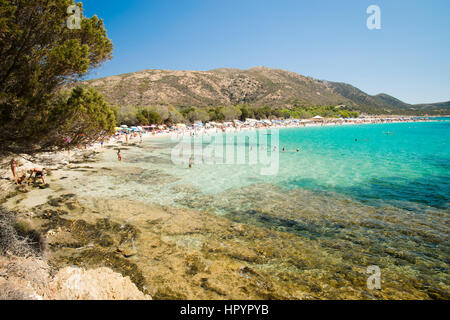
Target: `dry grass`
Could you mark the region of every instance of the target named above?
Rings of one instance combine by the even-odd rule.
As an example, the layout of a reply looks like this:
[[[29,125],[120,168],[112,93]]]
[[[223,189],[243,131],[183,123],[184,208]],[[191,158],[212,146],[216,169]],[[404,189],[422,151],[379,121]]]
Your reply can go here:
[[[28,293],[18,288],[10,282],[2,282],[4,283],[0,283],[0,301],[3,300],[32,300],[32,299]]]
[[[9,212],[0,207],[0,254],[6,256],[12,256],[25,257],[36,256],[38,252],[40,237],[38,234],[26,229],[24,225],[18,225],[16,229],[16,214],[13,212]]]
[[[0,300],[38,300],[47,299],[52,300],[56,299],[73,300],[85,299],[104,300],[151,299],[151,297],[143,294],[130,279],[107,268],[88,270],[70,267],[57,271],[51,269],[47,262],[43,257],[44,249],[42,238],[40,234],[31,228],[27,221],[18,217],[14,212],[8,212],[0,206]]]
[[[17,220],[17,214],[13,212],[9,212],[0,206],[0,300],[30,300],[36,298],[34,292],[29,285],[30,282],[39,287],[45,286],[49,272],[47,264],[39,257],[43,247],[41,237],[36,231],[32,230],[26,222]]]

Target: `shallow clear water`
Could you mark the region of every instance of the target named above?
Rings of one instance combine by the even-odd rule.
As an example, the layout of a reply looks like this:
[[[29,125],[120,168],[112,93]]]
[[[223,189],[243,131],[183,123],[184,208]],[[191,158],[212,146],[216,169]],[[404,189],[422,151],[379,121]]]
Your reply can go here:
[[[97,174],[87,177],[80,185],[80,192],[92,196],[126,199],[171,206],[207,210],[238,222],[296,235],[300,239],[315,242],[318,251],[330,254],[330,266],[315,266],[328,272],[331,280],[336,271],[346,275],[348,265],[368,266],[377,265],[381,267],[385,276],[383,284],[387,286],[400,282],[406,290],[432,291],[431,296],[448,297],[449,280],[450,146],[450,120],[438,122],[281,129],[277,131],[260,132],[255,145],[246,140],[230,139],[234,135],[241,137],[249,133],[242,132],[230,135],[228,145],[245,155],[246,164],[207,164],[208,160],[217,159],[217,155],[197,156],[193,169],[188,169],[187,164],[174,164],[172,150],[181,143],[168,138],[148,140],[141,147],[122,150],[124,161],[119,164],[113,150],[106,152],[100,165],[114,169],[110,174]],[[262,176],[261,171],[267,164],[248,165],[250,154],[257,149],[258,153],[273,156],[278,165],[277,174]],[[201,149],[207,148],[212,141],[222,141],[223,135],[199,138]]]
[[[187,170],[186,165],[174,165],[170,160],[171,150],[178,142],[164,139],[147,143],[152,147],[161,148],[148,153],[144,152],[129,155],[129,161],[144,168],[156,167],[182,180],[177,184],[191,184],[206,194],[214,194],[256,183],[268,183],[291,189],[299,188],[316,191],[330,191],[345,195],[364,202],[379,200],[405,206],[420,204],[443,209],[448,208],[450,203],[450,121],[430,123],[412,123],[314,128],[279,129],[279,149],[285,147],[287,152],[279,151],[279,169],[277,175],[261,176],[261,168],[265,165],[233,164],[211,164],[197,163],[192,170]],[[204,137],[203,147],[209,146],[212,137]],[[270,146],[270,140],[263,151],[259,143],[259,153],[266,153]],[[249,146],[247,141],[247,146],[239,145],[236,148],[246,148],[248,161]],[[221,141],[223,137],[219,136],[214,138]],[[236,136],[248,134],[239,132]],[[294,152],[299,147],[300,152]]]

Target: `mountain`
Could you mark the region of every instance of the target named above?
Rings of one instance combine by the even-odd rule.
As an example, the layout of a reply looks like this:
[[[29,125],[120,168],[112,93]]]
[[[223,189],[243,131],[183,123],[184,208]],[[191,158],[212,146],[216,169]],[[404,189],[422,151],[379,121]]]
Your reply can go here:
[[[260,67],[256,67],[246,70],[221,68],[208,71],[184,71],[148,70],[87,81],[85,82],[100,91],[111,104],[124,106],[172,105],[176,107],[191,106],[202,107],[248,103],[256,107],[268,105],[275,107],[283,107],[295,105],[344,105],[351,109],[373,114],[421,114],[429,112],[436,113],[442,112],[450,114],[449,103],[412,106],[386,94],[371,96],[349,84],[319,80],[283,70]]]
[[[437,114],[450,115],[450,101],[446,101],[448,102],[435,103],[427,104],[421,104],[413,105],[411,108],[420,112],[427,112]]]

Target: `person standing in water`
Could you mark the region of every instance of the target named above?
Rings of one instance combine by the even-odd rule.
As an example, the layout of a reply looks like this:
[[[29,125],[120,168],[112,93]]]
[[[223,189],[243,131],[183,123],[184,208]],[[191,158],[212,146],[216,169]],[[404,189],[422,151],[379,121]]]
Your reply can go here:
[[[194,162],[194,160],[192,156],[191,156],[189,160],[189,167],[190,169],[193,168]]]
[[[70,159],[70,148],[71,138],[69,137],[68,136],[65,140],[65,142],[67,145],[68,155]]]
[[[118,161],[122,161],[122,158],[121,151],[119,148],[117,153],[118,159]]]
[[[12,159],[10,162],[11,169],[15,183],[17,184],[18,183],[17,180],[17,176],[16,172],[17,168],[17,163],[15,159]]]
[[[44,180],[45,174],[45,168],[34,168],[29,171],[30,173],[30,175],[28,179],[31,179],[34,173],[34,177],[33,182],[35,183],[37,178],[41,178],[42,181],[45,185],[45,178]]]

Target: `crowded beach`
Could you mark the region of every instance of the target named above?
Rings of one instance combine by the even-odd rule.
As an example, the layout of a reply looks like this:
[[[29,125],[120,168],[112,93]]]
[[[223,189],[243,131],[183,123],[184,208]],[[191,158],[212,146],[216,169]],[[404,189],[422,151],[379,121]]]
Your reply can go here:
[[[205,122],[198,121],[193,124],[188,124],[180,123],[172,126],[164,125],[156,125],[138,126],[128,127],[126,124],[116,128],[115,140],[129,142],[135,139],[139,139],[141,143],[144,136],[174,136],[178,137],[187,135],[196,136],[203,134],[209,134],[228,133],[260,129],[271,129],[330,126],[349,125],[376,124],[410,122],[420,122],[433,120],[432,118],[424,117],[378,117],[340,118],[324,118],[320,116],[315,116],[314,118],[302,120],[296,119],[258,120],[249,118],[244,121],[236,120],[221,123],[217,122]]]
[[[7,164],[2,160],[2,180],[10,181],[17,185],[36,185],[36,181],[40,187],[47,186],[45,180],[46,172],[58,166],[65,166],[88,153],[97,153],[102,151],[105,145],[118,148],[117,154],[118,160],[123,161],[120,146],[138,144],[143,143],[144,139],[155,137],[174,137],[178,138],[189,136],[211,135],[225,133],[235,133],[250,130],[332,126],[373,124],[432,121],[434,118],[422,117],[374,117],[344,118],[332,119],[315,116],[314,118],[302,120],[296,119],[258,120],[249,118],[244,121],[236,120],[225,122],[196,122],[192,124],[180,123],[172,126],[164,125],[129,126],[125,125],[115,128],[115,134],[111,137],[104,137],[95,144],[80,146],[74,150],[69,150],[39,156],[44,159],[50,157],[52,161],[40,161],[37,156],[31,162],[23,159],[17,160],[22,155],[11,155]]]

